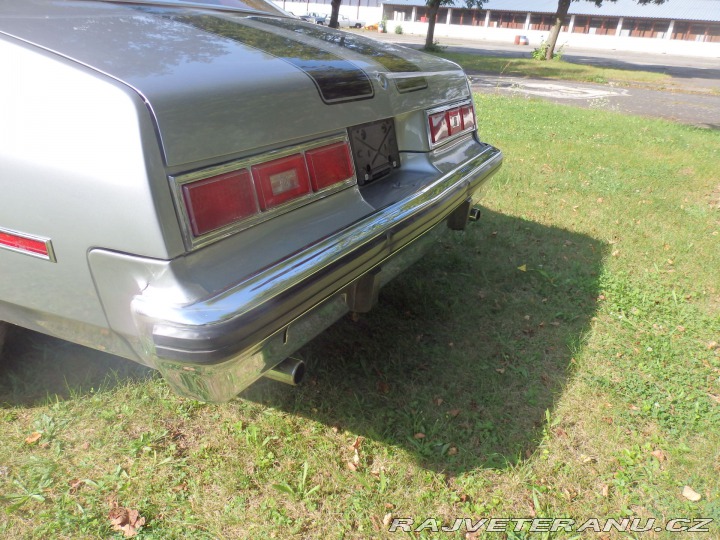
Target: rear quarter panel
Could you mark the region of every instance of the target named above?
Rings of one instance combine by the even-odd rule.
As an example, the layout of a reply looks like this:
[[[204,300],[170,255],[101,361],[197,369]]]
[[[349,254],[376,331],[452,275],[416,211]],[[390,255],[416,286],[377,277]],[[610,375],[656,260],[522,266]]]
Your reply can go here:
[[[0,35],[0,70],[4,81],[0,90],[0,227],[50,238],[58,261],[52,262],[0,249],[0,319],[80,342],[87,340],[68,335],[73,324],[97,327],[99,331],[107,325],[88,267],[87,252],[96,247],[166,259],[181,252],[183,248],[167,184],[151,117],[141,97],[121,83],[61,57],[10,37]]]

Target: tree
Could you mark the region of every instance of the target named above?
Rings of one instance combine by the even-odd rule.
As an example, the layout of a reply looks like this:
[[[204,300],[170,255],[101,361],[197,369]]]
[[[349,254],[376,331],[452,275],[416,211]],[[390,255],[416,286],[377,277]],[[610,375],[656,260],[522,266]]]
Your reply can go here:
[[[437,12],[441,6],[450,5],[450,6],[454,5],[454,0],[427,0],[427,5],[429,9],[428,16],[428,28],[424,50],[432,50],[434,47],[434,31],[435,29]],[[481,8],[486,0],[464,0],[468,10],[474,7]]]
[[[331,13],[330,20],[327,26],[334,28],[338,28],[339,24],[338,25],[339,10],[342,0],[331,0]]]
[[[555,16],[555,22],[546,43],[546,54],[545,59],[550,60],[553,58],[556,45],[559,34],[566,18],[572,1],[579,1],[577,0],[558,0],[558,7]],[[654,3],[655,4],[662,4],[667,0],[635,0],[638,4],[643,5]],[[599,7],[603,4],[603,0],[586,0],[594,2]],[[615,2],[618,0],[606,0],[609,1]]]

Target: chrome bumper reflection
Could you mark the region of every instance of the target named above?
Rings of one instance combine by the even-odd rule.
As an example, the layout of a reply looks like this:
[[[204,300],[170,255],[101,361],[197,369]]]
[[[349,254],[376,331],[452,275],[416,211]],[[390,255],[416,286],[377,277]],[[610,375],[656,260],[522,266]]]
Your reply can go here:
[[[231,398],[346,313],[353,287],[366,274],[380,265],[379,285],[383,285],[419,258],[439,234],[446,232],[445,220],[457,207],[464,204],[499,167],[502,161],[501,151],[488,146],[479,154],[416,193],[311,246],[299,253],[215,296],[184,306],[162,305],[141,294],[133,302],[133,311],[142,335],[146,354],[179,394],[207,401],[224,401]]]

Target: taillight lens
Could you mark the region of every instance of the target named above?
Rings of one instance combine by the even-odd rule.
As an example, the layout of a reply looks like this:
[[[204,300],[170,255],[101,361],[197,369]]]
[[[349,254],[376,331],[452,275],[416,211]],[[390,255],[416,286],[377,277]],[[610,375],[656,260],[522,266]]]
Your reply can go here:
[[[463,124],[463,129],[468,129],[475,126],[476,122],[474,109],[472,105],[466,105],[460,108],[461,112]]]
[[[474,129],[475,125],[475,116],[472,104],[467,104],[455,107],[440,112],[430,114],[428,118],[430,134],[430,138],[433,144],[438,143],[457,134]]]
[[[305,162],[301,153],[261,164],[252,167],[252,173],[255,179],[256,186],[263,210],[271,208],[310,192],[310,185]]]
[[[449,131],[449,135],[451,136],[463,131],[462,118],[460,108],[454,108],[447,112]]]
[[[193,234],[198,236],[245,218],[259,212],[259,208],[251,175],[247,169],[243,169],[183,185],[182,190],[185,203],[189,216]]]
[[[341,184],[354,176],[354,171],[349,146],[346,141],[340,141],[269,161],[264,162],[234,171],[182,184],[182,194],[194,238],[232,224],[303,197]]]
[[[449,135],[449,130],[446,112],[441,112],[430,115],[429,119],[431,139],[434,144],[448,137]]]
[[[344,181],[353,176],[353,167],[347,142],[342,142],[311,150],[306,153],[307,163],[313,190],[319,191],[338,183]]]

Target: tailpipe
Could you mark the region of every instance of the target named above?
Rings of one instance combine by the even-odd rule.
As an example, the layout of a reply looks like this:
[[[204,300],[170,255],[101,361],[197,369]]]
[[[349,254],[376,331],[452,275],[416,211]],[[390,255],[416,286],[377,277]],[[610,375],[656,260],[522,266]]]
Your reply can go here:
[[[287,358],[273,368],[265,372],[262,376],[276,381],[294,386],[299,385],[303,379],[305,374],[305,364],[302,360],[291,358]]]

